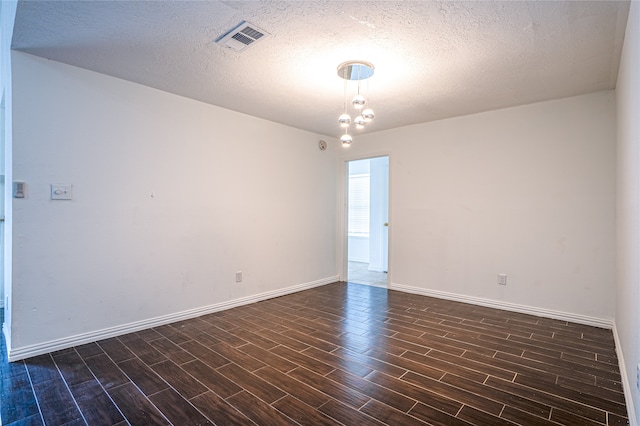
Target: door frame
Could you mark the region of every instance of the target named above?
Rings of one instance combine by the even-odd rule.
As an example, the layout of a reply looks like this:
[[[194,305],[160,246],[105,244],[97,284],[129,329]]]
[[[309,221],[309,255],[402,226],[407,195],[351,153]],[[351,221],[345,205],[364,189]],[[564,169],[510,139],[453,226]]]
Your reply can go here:
[[[367,154],[363,154],[343,157],[342,160],[341,177],[342,181],[341,190],[339,195],[340,199],[339,227],[340,254],[339,259],[340,281],[348,281],[348,184],[349,186],[348,172],[349,162],[354,161],[372,159],[383,157],[388,157],[389,161],[388,180],[388,223],[387,254],[388,258],[387,279],[387,284],[386,288],[390,288],[392,281],[393,258],[391,248],[393,227],[392,226],[392,201],[393,197],[392,184],[392,157],[391,153],[386,151]]]

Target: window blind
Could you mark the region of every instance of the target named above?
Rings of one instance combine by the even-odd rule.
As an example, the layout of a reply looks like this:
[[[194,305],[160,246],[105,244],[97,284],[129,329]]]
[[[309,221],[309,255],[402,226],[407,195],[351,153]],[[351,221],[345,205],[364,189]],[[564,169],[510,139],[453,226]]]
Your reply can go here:
[[[370,191],[370,174],[361,174],[359,175],[349,175],[348,229],[349,235],[365,236],[369,237],[369,229]]]

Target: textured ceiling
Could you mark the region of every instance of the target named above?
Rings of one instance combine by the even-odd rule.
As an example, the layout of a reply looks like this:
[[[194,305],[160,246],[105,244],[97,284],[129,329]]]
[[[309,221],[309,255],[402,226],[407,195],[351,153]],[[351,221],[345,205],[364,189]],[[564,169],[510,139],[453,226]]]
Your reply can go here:
[[[337,75],[336,66],[345,60],[360,59],[372,62],[377,69],[369,84],[371,101],[377,117],[364,131],[377,131],[400,126],[614,88],[629,6],[629,2],[623,1],[486,1],[460,2],[402,1],[63,1],[19,1],[12,47],[18,50],[142,84],[176,94],[325,135],[340,137],[337,118],[343,107],[343,82]],[[273,35],[238,54],[217,44],[215,40],[245,19]]]

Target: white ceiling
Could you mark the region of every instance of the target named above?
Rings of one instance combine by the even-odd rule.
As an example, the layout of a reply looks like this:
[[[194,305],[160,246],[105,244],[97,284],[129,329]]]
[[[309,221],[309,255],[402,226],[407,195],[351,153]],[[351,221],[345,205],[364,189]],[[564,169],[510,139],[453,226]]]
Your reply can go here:
[[[345,60],[360,59],[372,62],[377,69],[370,81],[371,101],[377,117],[365,131],[376,131],[422,122],[614,88],[629,6],[628,1],[481,1],[467,2],[401,1],[19,1],[12,47],[18,50],[150,86],[165,91],[325,135],[340,137],[337,119],[343,107],[343,82],[337,75],[336,66]],[[215,40],[245,19],[273,35],[238,54],[217,44]]]

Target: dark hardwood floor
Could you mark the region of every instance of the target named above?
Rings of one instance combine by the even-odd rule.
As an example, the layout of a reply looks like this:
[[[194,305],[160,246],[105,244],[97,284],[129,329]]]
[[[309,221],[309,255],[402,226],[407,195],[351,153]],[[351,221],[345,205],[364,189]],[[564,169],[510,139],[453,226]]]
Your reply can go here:
[[[4,341],[2,345],[1,417],[4,425],[181,425],[419,425],[628,425],[612,331],[603,329],[353,284],[337,283],[306,291],[8,364]]]

